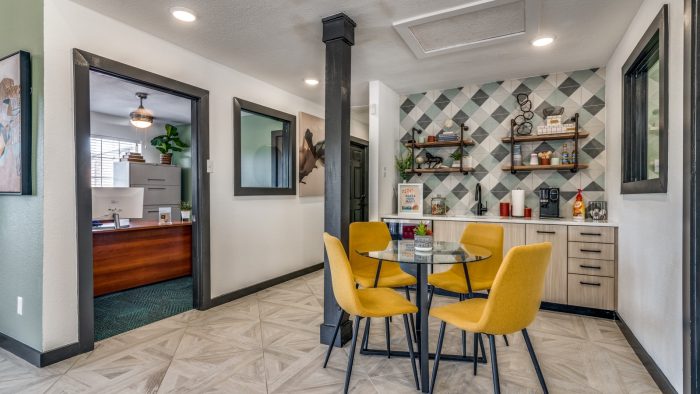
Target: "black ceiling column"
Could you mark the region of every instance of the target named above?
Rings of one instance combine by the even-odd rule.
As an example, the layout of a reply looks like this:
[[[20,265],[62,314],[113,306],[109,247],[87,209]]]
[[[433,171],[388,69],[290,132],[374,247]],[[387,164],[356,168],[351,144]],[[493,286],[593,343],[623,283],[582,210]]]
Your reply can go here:
[[[341,13],[323,19],[323,41],[326,45],[325,86],[325,192],[324,225],[325,231],[341,240],[347,251],[350,213],[350,110],[351,78],[351,48],[354,44],[354,34],[355,22],[345,14]],[[324,320],[320,330],[320,342],[326,344],[330,344],[340,312],[333,293],[327,255],[326,254],[324,272]],[[336,346],[341,346],[351,338],[352,325],[345,315],[342,320],[340,334],[335,343]]]

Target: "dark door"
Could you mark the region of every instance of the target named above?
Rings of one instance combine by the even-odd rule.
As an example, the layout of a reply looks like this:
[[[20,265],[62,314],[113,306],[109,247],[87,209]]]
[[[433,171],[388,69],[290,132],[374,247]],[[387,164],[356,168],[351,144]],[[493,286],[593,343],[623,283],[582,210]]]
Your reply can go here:
[[[351,184],[350,190],[351,194],[350,199],[350,222],[363,221],[368,221],[368,206],[367,202],[368,190],[368,146],[359,142],[351,142],[350,164],[351,166],[350,172],[351,176],[350,180]]]

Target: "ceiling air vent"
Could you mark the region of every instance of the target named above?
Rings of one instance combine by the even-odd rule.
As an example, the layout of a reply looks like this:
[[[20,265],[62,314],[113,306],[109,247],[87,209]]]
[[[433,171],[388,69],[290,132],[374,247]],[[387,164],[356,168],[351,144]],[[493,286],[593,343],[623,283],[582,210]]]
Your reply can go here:
[[[488,45],[498,44],[510,40],[532,38],[536,34],[540,20],[541,0],[481,0],[455,7],[395,22],[394,27],[418,58],[422,58]]]

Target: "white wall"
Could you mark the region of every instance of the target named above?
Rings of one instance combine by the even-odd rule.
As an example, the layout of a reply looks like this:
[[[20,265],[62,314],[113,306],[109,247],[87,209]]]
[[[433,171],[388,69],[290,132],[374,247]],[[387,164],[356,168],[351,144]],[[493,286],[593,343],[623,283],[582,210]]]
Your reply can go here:
[[[369,111],[370,115],[369,122],[369,186],[370,190],[369,207],[369,220],[378,220],[381,215],[394,212],[394,191],[397,181],[397,173],[394,163],[394,156],[398,154],[399,126],[399,95],[380,81],[370,81]]]
[[[44,351],[77,341],[77,264],[75,192],[72,61],[72,48],[78,48],[209,90],[210,94],[210,155],[215,170],[211,175],[211,278],[212,296],[218,296],[322,261],[323,199],[290,197],[233,198],[233,97],[239,97],[292,114],[302,111],[323,117],[323,107],[190,52],[66,0],[46,0],[45,5],[45,117],[46,121],[45,156],[43,343]],[[135,43],[147,50],[134,50]]]
[[[665,2],[658,0],[645,0],[607,65],[606,85],[608,166],[606,179],[611,219],[619,224],[618,310],[622,318],[678,391],[682,392],[682,225],[683,93],[683,0],[669,0],[669,112],[668,117],[669,151],[668,194],[620,195],[622,104],[621,67]]]

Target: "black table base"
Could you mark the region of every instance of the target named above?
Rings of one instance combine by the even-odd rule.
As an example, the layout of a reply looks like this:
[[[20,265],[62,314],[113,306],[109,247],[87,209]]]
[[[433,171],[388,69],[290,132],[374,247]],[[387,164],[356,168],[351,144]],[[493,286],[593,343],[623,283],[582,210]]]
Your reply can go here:
[[[453,361],[468,362],[472,363],[474,360],[473,356],[466,356],[451,354],[440,354],[440,361]],[[360,354],[366,355],[377,356],[382,356],[386,357],[390,354],[385,350],[375,349],[367,348],[369,349],[360,349]],[[391,357],[404,357],[408,358],[410,354],[406,351],[391,350]],[[477,362],[483,364],[487,364],[487,359],[483,356],[477,357]],[[435,359],[435,353],[429,353],[429,359]],[[415,356],[418,356],[417,352]]]

